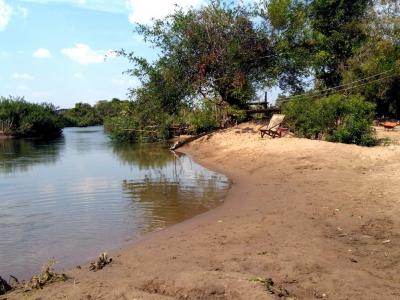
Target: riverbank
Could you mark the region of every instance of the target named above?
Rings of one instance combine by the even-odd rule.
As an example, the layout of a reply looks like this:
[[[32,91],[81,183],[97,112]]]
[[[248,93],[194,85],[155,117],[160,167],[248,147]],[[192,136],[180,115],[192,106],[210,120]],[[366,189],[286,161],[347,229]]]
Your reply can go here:
[[[213,210],[167,229],[150,235],[128,248],[112,253],[113,263],[101,271],[90,272],[87,265],[66,273],[72,278],[66,282],[50,285],[34,293],[15,292],[0,299],[233,299],[278,299],[277,295],[271,295],[256,277],[273,279],[277,286],[286,289],[293,299],[325,298],[330,299],[398,299],[400,295],[400,257],[398,251],[400,244],[400,184],[400,146],[365,148],[352,145],[336,144],[288,137],[274,140],[259,137],[255,126],[248,124],[242,125],[204,137],[182,148],[183,152],[190,154],[201,164],[227,175],[233,183],[224,204]]]

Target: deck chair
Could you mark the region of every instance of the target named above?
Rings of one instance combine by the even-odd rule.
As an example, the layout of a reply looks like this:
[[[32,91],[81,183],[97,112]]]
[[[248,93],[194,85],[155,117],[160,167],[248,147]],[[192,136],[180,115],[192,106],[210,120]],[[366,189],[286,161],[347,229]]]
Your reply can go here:
[[[281,127],[281,123],[282,124],[285,117],[285,115],[281,114],[274,114],[271,119],[267,127],[263,129],[264,126],[259,129],[259,130],[261,134],[261,138],[263,138],[266,134],[272,137],[273,138],[278,137],[282,137],[282,133],[286,133],[289,129]]]

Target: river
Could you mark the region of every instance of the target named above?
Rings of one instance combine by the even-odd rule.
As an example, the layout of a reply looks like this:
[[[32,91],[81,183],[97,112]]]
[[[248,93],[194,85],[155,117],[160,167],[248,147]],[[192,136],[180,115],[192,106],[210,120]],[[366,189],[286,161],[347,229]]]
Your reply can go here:
[[[67,268],[87,261],[103,251],[119,248],[139,238],[146,233],[162,229],[169,225],[182,221],[219,205],[230,183],[225,176],[208,170],[192,161],[189,156],[172,153],[164,144],[118,144],[111,142],[101,127],[89,127],[87,128],[66,128],[59,139],[51,141],[29,140],[25,139],[0,141],[0,276],[7,279],[10,274],[23,279],[40,272],[41,266],[51,258],[56,258],[58,269]]]

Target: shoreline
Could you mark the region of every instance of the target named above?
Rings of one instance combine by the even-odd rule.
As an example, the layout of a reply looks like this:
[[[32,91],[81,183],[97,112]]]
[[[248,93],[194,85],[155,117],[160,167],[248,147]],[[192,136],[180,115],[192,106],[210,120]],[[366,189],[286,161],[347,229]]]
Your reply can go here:
[[[23,295],[28,299],[83,299],[91,297],[98,299],[279,299],[274,295],[270,294],[263,285],[252,278],[272,279],[277,287],[288,291],[291,299],[327,298],[332,299],[397,299],[400,294],[400,283],[395,279],[400,270],[399,258],[396,249],[400,244],[400,206],[396,197],[400,191],[396,180],[400,175],[399,166],[400,146],[370,148],[290,138],[260,140],[253,125],[245,124],[200,139],[179,149],[205,167],[227,176],[232,183],[224,202],[218,207],[160,231],[147,234],[123,249],[112,251],[113,264],[98,272],[89,272],[86,265],[80,270],[71,270],[66,273],[73,279],[63,283],[52,284],[39,291]],[[0,299],[18,299],[20,294],[13,292]]]

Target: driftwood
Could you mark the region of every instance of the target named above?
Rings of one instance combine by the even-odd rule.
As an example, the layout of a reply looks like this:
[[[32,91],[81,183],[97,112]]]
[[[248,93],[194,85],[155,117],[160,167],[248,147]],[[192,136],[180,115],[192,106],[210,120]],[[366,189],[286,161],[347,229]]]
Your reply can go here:
[[[174,150],[173,151],[181,147],[186,144],[191,142],[200,138],[211,134],[217,131],[218,130],[214,130],[214,131],[203,133],[200,134],[195,136],[192,136],[188,138],[181,141],[176,142],[173,146],[170,147],[170,150]]]

